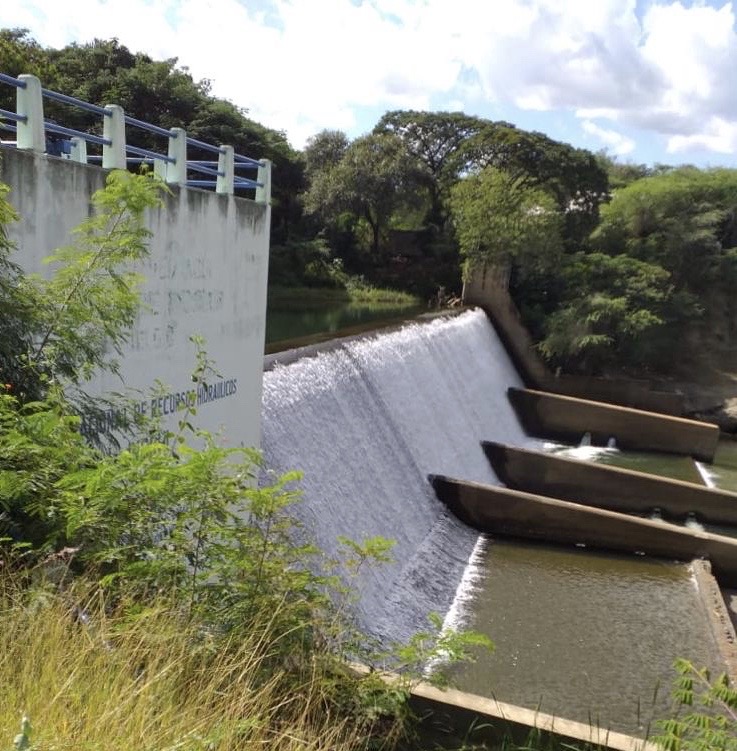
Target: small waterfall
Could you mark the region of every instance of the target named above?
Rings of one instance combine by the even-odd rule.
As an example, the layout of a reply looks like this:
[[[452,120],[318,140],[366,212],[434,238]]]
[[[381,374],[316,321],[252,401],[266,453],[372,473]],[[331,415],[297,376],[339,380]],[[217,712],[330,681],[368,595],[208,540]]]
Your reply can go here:
[[[482,311],[469,312],[346,343],[337,349],[265,372],[262,417],[262,446],[267,467],[279,472],[292,469],[303,471],[303,499],[295,513],[329,557],[337,554],[337,536],[344,535],[358,541],[377,534],[395,540],[394,563],[362,571],[354,584],[360,596],[355,615],[364,629],[388,639],[405,639],[416,630],[427,628],[427,612],[448,612],[479,536],[446,511],[427,482],[428,473],[442,473],[488,484],[498,482],[481,449],[480,439],[496,440],[519,446],[530,445],[506,396],[507,387],[523,385],[497,335]]]
[[[592,437],[590,432],[586,432],[582,437],[578,447],[590,447],[592,444]]]
[[[710,488],[714,488],[718,487],[715,478],[714,474],[706,467],[704,463],[694,460],[694,463],[705,485]]]
[[[607,448],[616,450],[617,448],[617,444],[616,439],[614,436],[610,436],[607,442]]]

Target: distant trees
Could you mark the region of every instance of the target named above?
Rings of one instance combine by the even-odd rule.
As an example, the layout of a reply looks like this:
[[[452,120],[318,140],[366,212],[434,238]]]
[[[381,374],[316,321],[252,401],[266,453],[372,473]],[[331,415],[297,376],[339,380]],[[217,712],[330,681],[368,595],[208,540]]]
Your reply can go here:
[[[456,183],[451,192],[451,206],[460,252],[469,267],[491,264],[506,266],[513,263],[527,267],[552,265],[561,255],[563,236],[563,216],[553,197],[543,189],[528,185],[522,180],[494,167],[486,167],[480,172]]]
[[[415,170],[415,163],[405,150],[400,139],[392,134],[372,134],[359,138],[345,146],[339,134],[324,133],[308,146],[306,153],[310,183],[304,197],[305,208],[310,213],[317,214],[327,221],[332,221],[341,213],[350,211],[365,221],[370,229],[372,252],[378,253],[381,236],[393,214],[413,200],[412,182]]]
[[[707,347],[714,347],[719,337],[725,347],[737,333],[734,286],[737,281],[737,170],[682,168],[659,168],[615,191],[610,202],[602,207],[600,224],[591,235],[589,251],[572,256],[557,272],[564,289],[545,321],[541,350],[549,359],[568,368],[594,373],[615,364],[661,369],[670,366],[676,353],[688,346],[689,334],[699,329]]]
[[[266,127],[248,118],[246,111],[229,102],[211,95],[209,80],[195,81],[187,69],[179,66],[176,57],[157,62],[147,55],[130,51],[116,39],[69,45],[58,50],[40,47],[24,29],[0,30],[0,58],[4,72],[14,75],[29,73],[38,75],[45,87],[97,104],[120,104],[127,114],[164,128],[176,126],[185,128],[189,136],[214,144],[230,143],[238,153],[272,160],[277,178],[274,182],[272,225],[277,237],[288,236],[300,216],[300,208],[295,196],[305,187],[301,155],[290,146],[284,133]],[[101,132],[102,124],[98,115],[46,99],[44,104],[46,117],[70,127],[91,132]],[[130,144],[159,151],[164,147],[161,137],[136,128],[128,128],[127,138]],[[0,108],[15,110],[14,90],[4,86],[0,88]],[[210,159],[212,154],[191,149],[192,158]]]

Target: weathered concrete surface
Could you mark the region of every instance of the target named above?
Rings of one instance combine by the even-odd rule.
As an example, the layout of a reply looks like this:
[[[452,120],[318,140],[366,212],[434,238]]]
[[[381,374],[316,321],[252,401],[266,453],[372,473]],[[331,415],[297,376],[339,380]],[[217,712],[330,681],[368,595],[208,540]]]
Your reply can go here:
[[[184,398],[197,405],[197,424],[214,432],[223,431],[223,441],[230,445],[259,445],[262,377],[270,223],[270,208],[264,204],[196,189],[175,188],[164,199],[164,206],[147,214],[146,224],[151,232],[149,257],[137,270],[146,278],[141,295],[147,308],[141,311],[120,361],[122,381],[111,374],[100,375],[90,386],[90,393],[100,394],[127,389],[135,390],[136,411],[162,415],[169,426],[177,424],[173,413]],[[18,249],[14,258],[27,272],[50,273],[41,261],[56,248],[70,242],[70,230],[89,216],[91,194],[104,186],[107,170],[92,166],[0,146],[0,179],[11,187],[9,199],[22,218],[8,230]],[[190,375],[195,365],[194,348],[188,337],[196,333],[204,337],[207,353],[223,377],[210,379],[204,393],[195,392]],[[99,432],[113,426],[118,416],[112,413],[89,430]],[[154,395],[150,392],[157,380],[167,385],[167,393]]]
[[[563,375],[554,376],[538,354],[531,336],[522,322],[520,314],[508,291],[509,270],[498,267],[484,267],[473,271],[464,283],[463,302],[468,305],[477,305],[486,311],[526,385],[531,388],[655,412],[679,416],[684,414],[684,399],[683,394],[656,389],[646,380],[599,378]]]
[[[721,589],[727,610],[729,616],[732,622],[734,630],[737,630],[737,588],[729,588],[723,587]]]
[[[565,501],[510,489],[462,481],[440,476],[431,476],[430,480],[438,496],[458,518],[482,532],[528,539],[577,545],[691,561],[694,557],[710,559],[716,575],[726,586],[737,586],[737,540],[708,533],[626,515],[618,512],[592,508]]]
[[[692,561],[691,566],[697,589],[709,621],[714,638],[725,664],[727,674],[732,684],[737,680],[737,635],[724,597],[718,583],[712,573],[710,562],[700,559]]]
[[[681,520],[693,512],[702,520],[717,524],[737,525],[737,493],[636,471],[565,458],[548,453],[516,448],[498,443],[483,441],[482,446],[500,480],[510,488],[606,509],[634,513],[648,513],[657,507],[668,517]]]
[[[578,443],[585,433],[590,433],[594,445],[606,445],[610,437],[616,438],[618,447],[625,449],[655,451],[692,456],[703,461],[712,462],[717,445],[720,431],[715,425],[619,406],[527,389],[509,388],[508,395],[525,429],[533,436]]]
[[[411,688],[410,705],[423,720],[424,727],[441,729],[446,734],[450,731],[460,739],[468,738],[470,742],[498,744],[506,738],[523,745],[528,739],[530,732],[535,729],[541,731],[543,743],[553,740],[567,742],[588,743],[615,751],[658,751],[656,746],[635,737],[499,701],[489,698],[453,689],[441,689],[421,681]],[[387,683],[392,684],[401,680],[396,674],[382,673],[380,677]],[[367,674],[368,668],[354,663],[350,666],[359,674]]]

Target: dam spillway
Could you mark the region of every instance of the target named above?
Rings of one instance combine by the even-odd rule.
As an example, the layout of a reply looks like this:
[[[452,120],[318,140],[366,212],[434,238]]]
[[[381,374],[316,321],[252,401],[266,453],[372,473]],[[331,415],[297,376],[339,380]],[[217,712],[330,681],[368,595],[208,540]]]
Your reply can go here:
[[[479,538],[478,533],[455,518],[437,498],[427,476],[442,474],[488,485],[501,485],[484,453],[481,441],[495,441],[522,448],[540,448],[541,443],[526,435],[507,397],[507,390],[522,383],[495,331],[482,311],[470,311],[362,338],[332,343],[328,350],[286,356],[263,374],[262,445],[266,467],[274,471],[301,470],[303,499],[292,511],[329,558],[337,558],[340,535],[359,541],[377,535],[395,540],[394,563],[362,568],[354,585],[359,599],[354,608],[359,627],[384,641],[405,640],[416,631],[428,629],[427,613],[447,614]],[[547,709],[585,722],[592,684],[602,688],[595,705],[602,724],[636,731],[635,710],[641,697],[645,703],[659,681],[666,697],[674,658],[685,655],[713,669],[720,665],[697,588],[687,564],[656,562],[643,574],[643,560],[622,560],[596,554],[595,566],[607,573],[596,576],[590,587],[602,585],[600,614],[589,640],[576,639],[576,619],[586,615],[586,594],[581,602],[580,583],[593,562],[586,551],[575,549],[552,556],[544,547],[491,542],[480,548],[486,567],[479,581],[481,588],[469,614],[470,625],[498,642],[496,663],[483,663],[466,688],[502,699],[520,701],[534,709],[544,694]],[[556,678],[570,661],[567,649],[576,650],[577,665],[588,665],[586,683],[568,670],[568,688],[562,692]],[[661,630],[662,623],[643,607],[652,600],[656,614],[680,620],[682,631]],[[632,684],[616,718],[606,713],[615,705],[607,691],[620,694],[622,681]],[[647,662],[629,647],[642,637],[640,629],[649,634]],[[540,656],[541,644],[549,644],[542,662],[519,662],[520,649]],[[599,642],[613,659],[602,663],[593,648]],[[558,582],[570,600],[551,593],[550,581]],[[502,628],[513,618],[522,619],[530,628]],[[633,583],[645,594],[638,600],[629,598]],[[553,641],[535,638],[535,629],[555,637]],[[648,588],[663,592],[664,601],[653,599]],[[535,671],[517,669],[518,664],[536,665]],[[621,683],[611,682],[611,670],[617,671]],[[560,615],[552,607],[560,602]]]
[[[404,639],[427,626],[428,612],[447,612],[479,535],[449,514],[427,481],[428,473],[442,471],[485,483],[498,482],[479,444],[482,438],[498,439],[517,446],[535,445],[524,433],[506,396],[506,388],[522,383],[485,313],[476,310],[349,342],[336,349],[271,369],[265,373],[262,418],[262,445],[266,466],[275,471],[300,470],[304,500],[293,511],[328,557],[337,555],[337,539],[341,534],[357,541],[377,535],[395,540],[394,563],[365,569],[356,584],[360,594],[356,615],[362,628],[385,639]]]

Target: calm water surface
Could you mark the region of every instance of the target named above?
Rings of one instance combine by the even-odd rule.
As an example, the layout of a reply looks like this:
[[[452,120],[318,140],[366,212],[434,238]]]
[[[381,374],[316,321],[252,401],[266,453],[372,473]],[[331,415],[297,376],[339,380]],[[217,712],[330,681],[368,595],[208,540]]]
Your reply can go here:
[[[469,626],[488,635],[496,643],[496,651],[475,663],[452,667],[452,676],[459,688],[542,711],[627,732],[642,733],[653,717],[663,716],[668,709],[668,694],[674,674],[672,663],[679,656],[717,670],[721,661],[688,565],[560,547],[490,540]]]
[[[370,323],[380,323],[400,318],[409,318],[427,309],[413,305],[377,304],[327,301],[329,302],[292,300],[287,303],[282,300],[268,305],[266,324],[266,345],[318,334],[334,334],[343,329]]]

